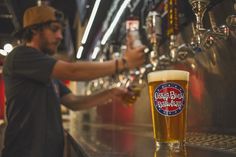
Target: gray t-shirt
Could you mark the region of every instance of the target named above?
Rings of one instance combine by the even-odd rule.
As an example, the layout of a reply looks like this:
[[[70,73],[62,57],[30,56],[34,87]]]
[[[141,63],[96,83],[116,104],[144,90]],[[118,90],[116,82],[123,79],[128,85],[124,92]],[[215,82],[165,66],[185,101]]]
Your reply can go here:
[[[53,68],[57,60],[33,48],[23,46],[19,46],[14,49],[7,57],[4,63],[3,69],[3,73],[5,85],[6,103],[6,112],[8,124],[6,130],[5,135],[4,148],[2,152],[2,157],[62,157],[63,155],[64,140],[60,106],[60,98],[64,95],[70,93],[70,90],[63,85],[60,81],[55,81],[50,78]]]

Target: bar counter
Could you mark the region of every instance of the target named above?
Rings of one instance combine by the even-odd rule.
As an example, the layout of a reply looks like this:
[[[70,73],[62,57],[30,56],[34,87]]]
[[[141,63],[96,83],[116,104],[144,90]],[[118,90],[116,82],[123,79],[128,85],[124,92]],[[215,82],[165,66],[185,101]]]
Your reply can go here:
[[[92,157],[236,157],[236,136],[232,135],[218,134],[217,133],[189,132],[187,134],[186,148],[179,152],[171,152],[167,150],[162,149],[156,150],[156,149],[153,137],[152,126],[149,124],[129,124],[121,125],[109,123],[106,124],[102,123],[90,123],[82,122],[73,130],[69,130],[68,133],[75,146],[75,148],[79,154],[79,156]]]

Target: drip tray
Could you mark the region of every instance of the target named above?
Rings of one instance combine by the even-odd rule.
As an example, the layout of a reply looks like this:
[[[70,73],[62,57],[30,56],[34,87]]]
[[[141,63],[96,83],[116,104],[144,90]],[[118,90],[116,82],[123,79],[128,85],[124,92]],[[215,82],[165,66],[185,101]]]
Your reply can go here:
[[[235,153],[236,155],[236,136],[226,135],[214,134],[202,133],[198,133],[192,132],[187,134],[187,139],[186,143],[188,146],[192,146],[196,147],[197,146],[203,148],[215,150],[222,151],[230,152],[231,153]]]

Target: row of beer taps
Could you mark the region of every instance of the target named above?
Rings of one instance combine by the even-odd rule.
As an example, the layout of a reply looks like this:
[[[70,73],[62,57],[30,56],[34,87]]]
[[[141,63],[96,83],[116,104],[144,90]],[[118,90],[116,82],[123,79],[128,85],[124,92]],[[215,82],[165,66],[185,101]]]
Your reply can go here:
[[[185,61],[189,57],[193,57],[199,53],[203,53],[213,46],[218,40],[227,40],[230,34],[230,31],[236,30],[236,15],[231,15],[226,18],[226,24],[219,26],[216,24],[216,20],[212,11],[209,10],[208,13],[211,28],[205,28],[203,24],[203,18],[207,9],[208,5],[210,4],[210,0],[189,0],[189,4],[190,3],[195,16],[195,20],[192,24],[192,29],[193,35],[188,43],[177,43],[177,35],[175,34],[170,35],[168,46],[168,50],[165,52],[160,52],[160,43],[162,39],[162,25],[161,27],[162,19],[161,14],[157,11],[149,11],[145,21],[145,29],[148,40],[151,46],[150,50],[146,52],[148,57],[148,60],[144,66],[138,69],[118,74],[112,78],[108,77],[93,81],[89,83],[89,88],[88,93],[92,90],[104,88],[108,88],[114,86],[125,86],[127,87],[133,84],[137,84],[142,85],[145,81],[147,73],[157,70],[164,69],[169,66],[176,63]],[[235,0],[234,5],[234,11],[236,11],[236,0]],[[100,58],[102,61],[105,58]]]
[[[207,7],[211,0],[189,0],[196,18],[195,22],[192,24],[193,36],[189,43],[177,44],[176,39],[176,35],[171,35],[169,42],[169,52],[164,54],[165,55],[160,55],[158,51],[158,42],[160,41],[161,37],[159,29],[160,22],[161,18],[159,13],[155,11],[151,11],[148,15],[146,22],[147,32],[150,41],[152,45],[153,49],[150,54],[150,61],[155,69],[163,65],[166,65],[184,60],[189,56],[193,56],[197,53],[202,52],[210,48],[215,44],[217,40],[225,40],[229,37],[230,31],[236,29],[236,15],[231,15],[227,17],[226,21],[226,25],[217,26],[216,21],[214,15],[212,11],[208,11],[209,18],[211,26],[211,29],[204,28],[203,23],[203,18],[205,14]],[[235,2],[235,11],[236,9],[236,0]]]

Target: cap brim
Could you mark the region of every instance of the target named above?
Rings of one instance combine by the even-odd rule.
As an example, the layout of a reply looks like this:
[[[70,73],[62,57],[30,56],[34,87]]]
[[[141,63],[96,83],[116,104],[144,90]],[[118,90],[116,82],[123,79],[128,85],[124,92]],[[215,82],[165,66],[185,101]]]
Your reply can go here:
[[[55,20],[52,20],[48,21],[41,23],[36,24],[28,26],[27,27],[18,29],[11,34],[16,38],[21,39],[23,35],[26,30],[35,26],[38,26],[46,24],[52,22],[57,22],[64,26],[65,25],[65,21]]]

